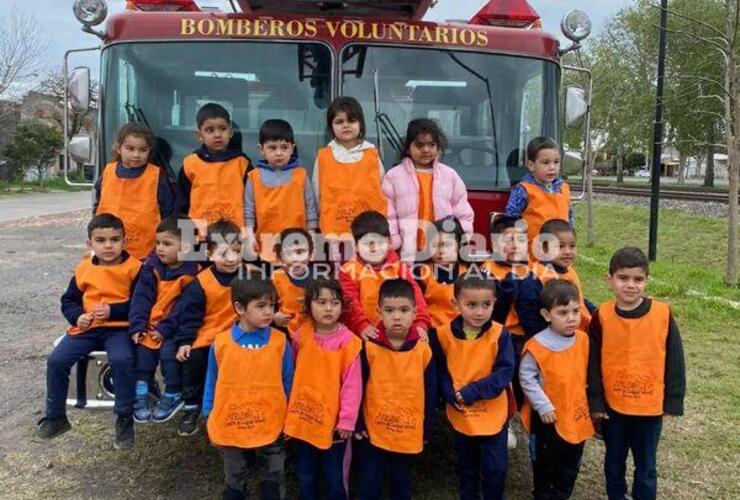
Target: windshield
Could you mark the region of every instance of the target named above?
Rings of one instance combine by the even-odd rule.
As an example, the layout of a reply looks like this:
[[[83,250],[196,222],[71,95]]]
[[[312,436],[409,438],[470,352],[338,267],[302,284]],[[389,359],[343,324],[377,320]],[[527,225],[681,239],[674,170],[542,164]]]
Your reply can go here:
[[[368,139],[381,144],[384,163],[387,170],[398,162],[399,154],[392,144],[405,135],[407,123],[414,118],[431,118],[439,122],[449,142],[443,161],[458,171],[470,190],[508,189],[526,173],[525,149],[529,140],[540,135],[558,138],[558,99],[559,70],[556,64],[535,59],[483,53],[429,49],[351,45],[342,52],[341,93],[358,99],[362,104],[367,123]]]
[[[175,173],[179,170],[184,157],[200,146],[195,135],[195,116],[199,107],[208,102],[218,102],[230,112],[235,130],[232,147],[240,147],[253,160],[259,159],[257,144],[260,125],[267,119],[280,118],[288,120],[294,130],[300,161],[310,169],[313,165],[315,152],[325,144],[325,115],[331,96],[331,52],[325,45],[313,43],[287,43],[182,42],[178,43],[143,43],[114,45],[104,51],[104,120],[101,161],[108,161],[117,130],[129,120],[146,120],[158,138],[158,148]]]

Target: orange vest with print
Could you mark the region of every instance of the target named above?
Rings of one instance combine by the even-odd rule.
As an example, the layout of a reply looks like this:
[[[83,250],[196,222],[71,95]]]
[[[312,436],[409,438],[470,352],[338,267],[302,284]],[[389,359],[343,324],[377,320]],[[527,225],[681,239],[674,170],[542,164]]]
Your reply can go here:
[[[184,173],[191,183],[189,218],[193,219],[201,234],[205,235],[206,226],[221,219],[231,220],[241,228],[244,228],[244,178],[250,162],[244,157],[239,156],[223,162],[206,162],[200,159],[197,154],[193,153],[185,157],[183,164]]]
[[[350,225],[356,216],[365,211],[374,210],[386,215],[387,211],[387,202],[381,188],[378,151],[374,148],[364,149],[362,159],[355,163],[341,163],[337,162],[330,147],[325,147],[319,150],[317,157],[317,167],[319,171],[319,216],[321,233],[335,239],[345,235],[344,239],[351,239]]]
[[[231,293],[230,286],[221,285],[211,269],[207,269],[198,274],[196,278],[199,282],[204,292],[206,303],[205,312],[202,325],[196,335],[192,348],[200,348],[210,346],[218,334],[226,330],[230,331],[231,326],[237,318],[231,299]]]
[[[527,276],[530,271],[529,266],[522,264],[506,266],[494,261],[486,260],[483,265],[483,269],[490,273],[497,281],[503,281],[509,273],[514,273],[517,277],[521,279]],[[513,302],[506,318],[504,327],[511,335],[524,335],[524,331],[517,314],[514,303]]]
[[[369,371],[363,406],[363,414],[370,441],[374,446],[391,452],[411,454],[421,453],[423,447],[425,404],[425,384],[424,373],[432,357],[431,349],[426,342],[418,342],[410,351],[396,351],[367,341],[365,348]]]
[[[589,339],[585,332],[576,330],[574,343],[567,349],[557,352],[549,350],[534,338],[529,340],[523,348],[522,356],[528,352],[533,356],[539,368],[544,382],[543,389],[553,406],[557,417],[554,425],[559,436],[568,443],[579,444],[592,437],[594,432],[586,395],[589,348]],[[533,410],[529,401],[526,397],[521,413],[523,425],[531,433],[531,414]]]
[[[602,373],[605,396],[609,407],[622,414],[644,416],[657,416],[663,414],[664,386],[666,347],[670,318],[670,307],[666,304],[652,299],[649,312],[641,318],[630,319],[620,317],[616,312],[616,301],[611,301],[601,305],[597,311],[602,330]]]
[[[446,326],[459,315],[459,312],[452,302],[454,295],[454,284],[439,283],[434,275],[434,264],[426,264],[420,268],[422,273],[421,280],[424,284],[424,297],[428,305],[432,326],[436,329]],[[466,264],[460,264],[459,273],[461,275],[465,273],[467,268]]]
[[[539,279],[543,286],[553,279],[559,279],[568,281],[577,287],[580,297],[580,310],[581,322],[578,328],[586,332],[591,319],[591,315],[585,304],[583,290],[581,286],[580,280],[573,266],[569,267],[565,273],[561,274],[556,271],[550,266],[545,265],[539,262],[534,262],[531,267],[532,271]]]
[[[130,256],[126,260],[116,265],[104,266],[94,264],[91,258],[86,258],[77,265],[74,275],[77,288],[82,292],[82,306],[85,313],[92,313],[94,307],[102,303],[113,304],[130,301],[131,287],[139,272],[142,265],[140,261]],[[76,326],[72,326],[66,331],[70,335],[77,335],[93,328],[104,327],[128,327],[128,321],[94,320],[88,329],[82,330]]]
[[[307,229],[305,202],[305,193],[307,178],[305,169],[299,167],[291,170],[291,177],[290,181],[282,185],[274,187],[267,186],[262,182],[259,168],[252,170],[248,175],[254,190],[254,197],[256,221],[256,230],[255,235],[259,244],[261,258],[268,262],[274,262],[276,258],[273,249],[281,231],[288,228],[298,228]]]
[[[367,318],[373,325],[377,324],[380,320],[377,309],[378,307],[379,291],[380,287],[385,280],[401,278],[401,262],[397,261],[390,264],[385,264],[379,269],[374,269],[368,265],[364,265],[355,259],[354,259],[342,265],[342,270],[357,284],[360,294],[360,299],[364,313]]]
[[[293,318],[288,324],[288,329],[291,333],[297,330],[304,322],[310,318],[304,314],[304,305],[305,289],[295,285],[291,282],[290,278],[284,269],[278,269],[272,273],[272,280],[277,290],[280,301],[280,311],[285,314],[294,314]]]
[[[426,241],[426,226],[433,224],[434,220],[433,195],[433,175],[431,171],[427,172],[416,172],[419,185],[419,199],[418,218],[420,225],[417,231],[417,249],[421,251],[424,249]]]
[[[125,229],[126,249],[129,254],[140,260],[144,259],[154,250],[156,228],[161,220],[158,199],[158,187],[160,171],[159,167],[149,163],[142,174],[136,178],[121,178],[116,175],[117,162],[107,164],[101,176],[100,198],[96,214],[110,213],[118,217],[123,221]]]
[[[570,186],[565,182],[561,183],[561,193],[549,193],[544,191],[540,186],[527,182],[523,182],[519,184],[526,190],[528,199],[527,206],[522,213],[522,217],[527,224],[528,239],[531,243],[535,237],[539,235],[540,230],[544,223],[552,219],[561,219],[569,222],[570,196]]]
[[[362,341],[354,336],[339,349],[330,351],[322,348],[314,338],[314,330],[309,324],[300,330],[297,340],[297,354],[295,371],[285,423],[285,433],[294,438],[300,439],[320,449],[329,449],[333,441],[333,436],[340,410],[340,396],[342,375],[358,356],[362,348]]]
[[[214,339],[214,353],[218,368],[213,408],[208,418],[207,425],[208,436],[213,444],[247,449],[265,446],[275,442],[282,432],[286,414],[287,402],[282,377],[282,369],[287,340],[282,332],[272,329],[268,343],[264,347],[257,349],[244,348],[233,340],[230,330],[225,330]]]
[[[175,302],[182,292],[186,285],[190,283],[196,277],[191,275],[183,275],[171,280],[162,280],[155,269],[154,274],[156,279],[157,287],[157,294],[154,305],[151,310],[148,326],[149,331],[156,329],[157,324],[169,315]],[[154,340],[151,336],[147,334],[140,339],[139,343],[151,349],[159,349],[162,344],[162,340]]]
[[[491,327],[476,339],[464,340],[455,337],[449,325],[437,331],[440,345],[446,357],[447,369],[452,379],[454,390],[459,391],[467,385],[490,375],[498,354],[498,344],[503,328],[500,324],[492,323]],[[508,420],[509,404],[507,392],[503,390],[500,395],[493,399],[477,401],[459,410],[448,404],[446,410],[447,417],[456,431],[469,436],[490,436],[499,433]]]

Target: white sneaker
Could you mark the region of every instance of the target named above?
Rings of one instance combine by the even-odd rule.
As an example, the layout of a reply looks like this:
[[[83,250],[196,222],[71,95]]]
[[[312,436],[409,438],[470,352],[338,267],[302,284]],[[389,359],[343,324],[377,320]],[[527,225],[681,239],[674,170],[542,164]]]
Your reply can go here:
[[[508,431],[507,448],[510,450],[515,449],[517,446],[517,438],[515,433],[513,429],[509,428]]]

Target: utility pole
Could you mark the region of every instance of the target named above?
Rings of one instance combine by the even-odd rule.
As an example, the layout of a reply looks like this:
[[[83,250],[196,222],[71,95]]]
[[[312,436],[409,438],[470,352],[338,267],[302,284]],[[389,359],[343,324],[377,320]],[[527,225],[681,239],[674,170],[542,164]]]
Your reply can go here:
[[[659,209],[661,164],[663,133],[663,113],[664,85],[666,50],[667,7],[667,0],[661,0],[659,43],[656,107],[656,114],[654,132],[653,156],[651,176],[651,194],[648,256],[650,261],[655,261],[657,257],[658,221]]]

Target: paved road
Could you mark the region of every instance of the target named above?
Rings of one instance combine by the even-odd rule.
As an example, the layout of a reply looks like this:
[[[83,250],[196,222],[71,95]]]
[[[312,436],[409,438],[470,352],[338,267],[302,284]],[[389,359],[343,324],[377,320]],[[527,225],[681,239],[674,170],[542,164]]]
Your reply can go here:
[[[88,190],[78,192],[60,192],[44,193],[12,194],[0,196],[0,222],[7,222],[25,218],[70,212],[91,207],[91,194]]]

